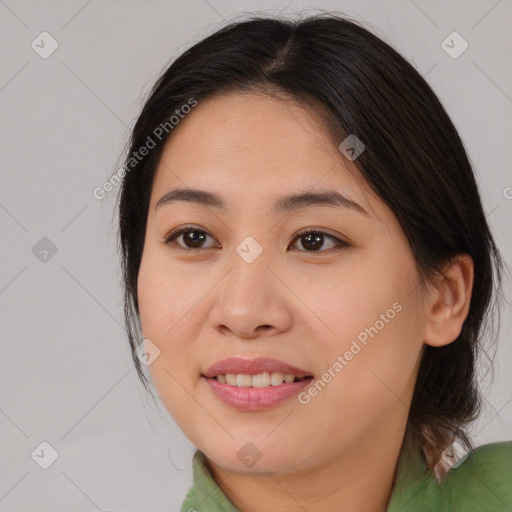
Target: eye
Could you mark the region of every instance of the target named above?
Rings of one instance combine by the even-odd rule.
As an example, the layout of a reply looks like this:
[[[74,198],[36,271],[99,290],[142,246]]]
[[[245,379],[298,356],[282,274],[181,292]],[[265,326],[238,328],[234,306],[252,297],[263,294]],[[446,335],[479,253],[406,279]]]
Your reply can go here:
[[[306,252],[328,252],[319,250],[327,239],[332,241],[335,243],[326,249],[339,249],[350,246],[349,244],[332,235],[317,229],[309,229],[298,234],[294,240],[302,240],[302,245],[306,250]]]
[[[199,248],[206,248],[202,245],[207,237],[212,238],[208,233],[203,230],[198,229],[194,226],[189,226],[182,227],[166,236],[164,242],[167,245],[176,244],[176,242],[181,249],[194,251]],[[184,245],[177,242],[182,236]],[[216,246],[206,247],[207,248],[211,248]]]
[[[206,249],[219,247],[221,244],[215,244],[205,247],[204,243],[208,238],[215,239],[205,231],[191,225],[187,225],[176,230],[167,235],[164,240],[164,245],[178,245],[178,247],[186,251],[194,251],[198,249]],[[350,246],[349,244],[332,235],[317,229],[309,229],[298,234],[293,240],[302,240],[302,245],[304,252],[327,252],[326,250],[320,251],[326,240],[330,240],[332,245],[326,249],[339,249]]]

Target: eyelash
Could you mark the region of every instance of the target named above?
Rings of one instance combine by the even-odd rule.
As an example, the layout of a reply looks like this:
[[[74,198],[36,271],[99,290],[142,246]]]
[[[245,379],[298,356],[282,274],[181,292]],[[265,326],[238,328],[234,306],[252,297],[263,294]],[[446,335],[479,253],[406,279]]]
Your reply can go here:
[[[187,252],[196,252],[200,250],[206,250],[202,248],[187,248],[176,244],[176,240],[180,236],[189,232],[197,232],[205,234],[210,237],[213,238],[209,233],[192,225],[186,225],[172,232],[165,236],[163,243],[168,246],[173,245],[177,245],[177,249]],[[348,243],[334,236],[319,229],[309,228],[298,233],[292,241],[293,242],[308,234],[314,233],[323,235],[336,242],[336,246],[325,250],[309,250],[302,249],[301,252],[313,253],[312,254],[329,252],[334,250],[338,250],[351,246]],[[211,249],[214,247],[209,247],[207,249]]]

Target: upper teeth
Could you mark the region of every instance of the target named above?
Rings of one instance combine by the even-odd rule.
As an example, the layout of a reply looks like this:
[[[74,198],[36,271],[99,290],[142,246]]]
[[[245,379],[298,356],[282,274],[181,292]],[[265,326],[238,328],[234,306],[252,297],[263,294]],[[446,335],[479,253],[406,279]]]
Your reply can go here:
[[[281,385],[283,381],[289,383],[293,382],[297,378],[291,374],[284,374],[280,372],[264,372],[256,375],[238,374],[219,374],[216,378],[219,382],[241,387],[266,387],[270,385],[275,386]]]

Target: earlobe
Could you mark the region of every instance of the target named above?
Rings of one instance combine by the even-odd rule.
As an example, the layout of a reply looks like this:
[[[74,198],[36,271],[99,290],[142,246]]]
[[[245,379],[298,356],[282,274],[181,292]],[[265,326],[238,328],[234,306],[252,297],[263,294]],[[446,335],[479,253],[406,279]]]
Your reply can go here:
[[[462,326],[468,314],[471,300],[474,272],[474,262],[468,254],[460,254],[447,263],[443,272],[443,278],[436,281],[431,290],[429,299],[425,305],[425,313],[426,317],[424,333],[424,343],[431,346],[443,346],[455,341],[461,332]]]

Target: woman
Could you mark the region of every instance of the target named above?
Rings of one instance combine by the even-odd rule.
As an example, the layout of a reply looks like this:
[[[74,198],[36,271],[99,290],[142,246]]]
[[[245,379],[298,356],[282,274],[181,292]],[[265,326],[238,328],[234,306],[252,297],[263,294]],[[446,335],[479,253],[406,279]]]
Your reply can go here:
[[[512,442],[493,443],[473,449],[464,427],[477,416],[480,404],[475,367],[487,315],[495,306],[503,266],[484,214],[472,168],[456,130],[434,93],[415,69],[391,47],[357,24],[338,15],[324,14],[296,21],[259,17],[228,25],[184,52],[158,79],[133,129],[119,204],[126,319],[136,369],[147,387],[140,360],[150,367],[151,378],[170,415],[197,449],[193,460],[194,480],[181,511],[335,510],[339,511],[508,510],[512,508]]]

